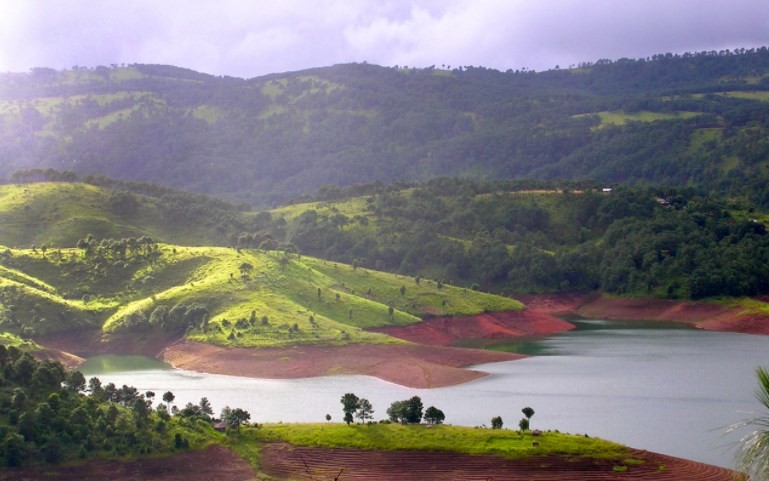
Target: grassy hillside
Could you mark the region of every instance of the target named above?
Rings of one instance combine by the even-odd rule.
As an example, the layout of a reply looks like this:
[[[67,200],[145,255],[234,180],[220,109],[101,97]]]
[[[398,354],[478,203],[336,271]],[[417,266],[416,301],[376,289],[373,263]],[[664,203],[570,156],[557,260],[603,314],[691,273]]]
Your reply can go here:
[[[47,249],[3,249],[0,255],[0,330],[26,337],[87,327],[100,328],[106,334],[121,332],[177,332],[195,340],[225,345],[266,346],[301,344],[388,343],[397,341],[383,334],[365,332],[365,328],[413,323],[427,315],[472,314],[487,311],[517,309],[523,307],[517,301],[428,281],[384,273],[283,252],[211,247],[181,247],[128,238],[120,241],[88,242],[79,248]]]
[[[37,68],[30,73],[0,75],[0,177],[10,178],[15,170],[50,167],[129,180],[151,181],[265,207],[314,191],[324,185],[425,180],[439,176],[506,179],[522,177],[632,183],[703,184],[712,189],[749,192],[766,205],[769,117],[769,49],[660,55],[644,59],[586,63],[577,68],[540,72],[498,71],[477,67],[412,69],[353,64],[270,75],[250,80],[210,76],[175,67],[153,65],[56,71]],[[695,148],[705,132],[710,138],[705,149]]]
[[[0,245],[19,247],[43,246],[72,247],[89,234],[98,240],[148,236],[159,241],[190,245],[226,245],[232,236],[251,224],[236,207],[214,199],[155,186],[138,184],[123,184],[101,180],[112,185],[103,188],[95,178],[91,183],[79,182],[47,182],[0,185]]]

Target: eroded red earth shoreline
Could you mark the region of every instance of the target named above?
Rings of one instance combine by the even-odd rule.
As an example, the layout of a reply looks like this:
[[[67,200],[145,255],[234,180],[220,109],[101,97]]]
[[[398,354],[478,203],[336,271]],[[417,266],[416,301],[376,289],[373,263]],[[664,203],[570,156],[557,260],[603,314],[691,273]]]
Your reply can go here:
[[[423,388],[465,383],[486,374],[465,367],[483,363],[517,359],[524,356],[499,352],[451,347],[455,343],[469,339],[496,339],[535,335],[545,335],[572,329],[574,325],[563,319],[572,316],[606,319],[684,322],[704,329],[769,335],[769,317],[718,304],[572,295],[517,296],[528,307],[522,311],[449,318],[431,318],[413,326],[381,330],[411,342],[406,344],[327,346],[304,346],[264,349],[228,348],[169,338],[116,337],[105,343],[98,332],[70,333],[40,340],[47,349],[40,356],[64,360],[73,366],[88,356],[110,353],[150,355],[167,361],[180,368],[215,373],[265,378],[295,378],[339,374],[366,374],[406,386]],[[306,476],[308,458],[315,473],[339,474],[338,467],[345,466],[344,479],[412,479],[427,481],[434,479],[594,479],[632,479],[721,480],[732,479],[729,470],[647,452],[645,468],[632,467],[633,473],[616,473],[608,466],[576,466],[574,460],[533,458],[514,462],[492,456],[485,458],[447,453],[393,453],[303,448],[285,445],[275,445],[264,450],[263,468],[277,479],[313,479]],[[150,479],[253,479],[253,473],[246,463],[224,448],[214,448],[203,455],[188,453],[173,458],[170,470],[166,460],[128,462],[98,461],[81,466],[46,472],[31,470],[15,471],[9,479],[49,479],[53,480],[100,479],[108,472],[111,480]],[[233,468],[225,474],[218,471],[224,463]],[[302,459],[301,463],[291,461],[297,453]],[[428,464],[441,470],[424,469]],[[188,466],[178,472],[179,464]]]
[[[181,341],[168,347],[160,358],[178,368],[221,374],[230,374],[260,378],[302,378],[328,375],[351,374],[369,375],[404,386],[419,388],[433,388],[459,384],[483,377],[486,373],[464,368],[472,365],[518,359],[524,356],[515,354],[481,350],[410,344],[322,346],[300,346],[285,348],[254,349],[225,347],[187,341]]]
[[[325,346],[302,346],[260,349],[223,347],[171,338],[123,336],[105,342],[97,332],[65,334],[39,340],[47,349],[40,356],[66,361],[70,365],[75,365],[86,357],[104,353],[143,354],[164,360],[179,368],[204,372],[262,378],[297,378],[344,374],[370,375],[391,382],[415,388],[431,388],[460,384],[482,377],[486,374],[466,367],[479,364],[519,359],[521,355],[476,349],[451,347],[467,339],[492,340],[538,335],[546,335],[573,329],[574,325],[563,319],[572,316],[605,319],[634,320],[652,320],[687,323],[704,329],[769,335],[769,316],[747,312],[742,308],[712,303],[606,297],[600,295],[553,294],[517,296],[528,307],[520,311],[481,314],[474,316],[432,318],[411,326],[377,329],[410,343],[402,344]]]

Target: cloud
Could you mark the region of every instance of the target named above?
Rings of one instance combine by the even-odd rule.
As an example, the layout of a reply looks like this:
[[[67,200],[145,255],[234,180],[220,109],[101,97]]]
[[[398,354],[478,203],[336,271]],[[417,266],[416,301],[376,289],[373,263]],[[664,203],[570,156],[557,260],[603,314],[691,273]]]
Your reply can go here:
[[[357,61],[389,65],[427,66],[444,64],[484,66],[505,70],[525,67],[538,70],[604,58],[643,57],[657,53],[711,50],[769,45],[769,0],[487,0],[209,0],[56,0],[0,0],[0,71],[23,71],[35,66],[66,68],[76,65],[92,66],[119,63],[166,63],[215,74],[251,77],[268,73]]]

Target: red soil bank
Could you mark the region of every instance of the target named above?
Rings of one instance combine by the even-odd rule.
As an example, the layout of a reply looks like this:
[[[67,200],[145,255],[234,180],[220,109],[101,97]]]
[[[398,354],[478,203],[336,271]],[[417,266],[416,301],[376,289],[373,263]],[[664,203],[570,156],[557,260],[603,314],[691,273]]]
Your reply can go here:
[[[159,358],[178,368],[220,374],[227,374],[259,378],[276,378],[280,379],[313,377],[326,375],[359,374],[374,376],[387,381],[410,387],[429,388],[460,384],[488,375],[478,371],[462,369],[466,366],[485,363],[519,359],[524,356],[514,354],[481,350],[407,344],[323,346],[304,346],[257,349],[225,347],[187,341],[180,341],[169,346]]]
[[[476,480],[481,481],[518,481],[522,480],[555,481],[663,480],[672,481],[733,481],[732,472],[723,468],[644,451],[633,451],[632,457],[645,460],[644,464],[628,464],[624,472],[613,471],[617,462],[561,456],[536,456],[515,460],[489,455],[467,455],[443,452],[400,451],[396,452],[298,447],[283,443],[270,443],[262,450],[261,469],[276,480],[331,480],[337,478],[346,481],[373,481],[377,480],[420,481]]]
[[[614,298],[613,297],[597,296],[579,307],[576,311],[580,316],[604,319],[635,320],[652,320],[682,322],[694,325],[699,328],[710,330],[769,335],[769,317],[763,315],[747,312],[744,308],[724,306],[720,304],[703,302],[689,302],[655,299]]]
[[[373,330],[385,333],[398,338],[421,344],[447,346],[462,340],[473,339],[486,339],[490,340],[535,335],[546,335],[573,329],[574,325],[556,317],[550,313],[531,309],[519,311],[489,313],[471,316],[431,318],[419,323],[407,326],[382,328]]]
[[[7,481],[141,481],[149,480],[166,481],[248,481],[256,479],[252,468],[249,463],[224,447],[215,446],[199,452],[190,452],[162,458],[149,458],[133,461],[92,461],[77,465],[59,466],[43,466],[18,469],[0,468],[0,479]]]

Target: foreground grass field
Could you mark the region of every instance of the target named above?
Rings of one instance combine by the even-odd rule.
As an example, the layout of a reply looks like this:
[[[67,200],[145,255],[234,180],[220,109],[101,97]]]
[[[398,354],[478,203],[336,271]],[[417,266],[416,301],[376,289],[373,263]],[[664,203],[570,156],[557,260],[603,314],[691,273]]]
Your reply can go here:
[[[522,432],[503,429],[495,430],[483,428],[458,427],[445,425],[355,424],[348,426],[344,424],[329,423],[325,424],[266,424],[258,428],[245,428],[235,448],[248,457],[248,445],[255,442],[268,441],[282,441],[298,446],[392,451],[396,450],[441,451],[468,454],[489,454],[512,458],[521,458],[532,456],[563,455],[624,461],[631,455],[629,449],[618,444],[587,436],[547,432],[535,437],[529,432]]]

